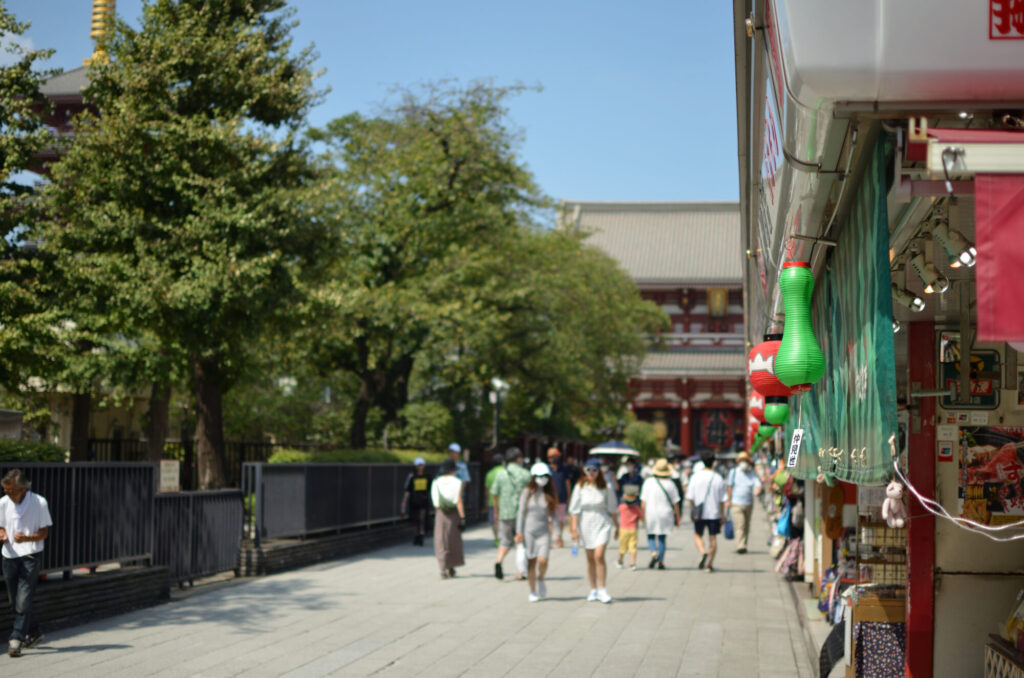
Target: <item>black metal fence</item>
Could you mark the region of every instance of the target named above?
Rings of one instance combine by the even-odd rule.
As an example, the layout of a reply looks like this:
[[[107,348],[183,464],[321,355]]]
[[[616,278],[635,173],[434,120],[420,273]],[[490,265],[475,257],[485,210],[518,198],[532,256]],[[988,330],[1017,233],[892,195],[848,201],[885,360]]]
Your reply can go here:
[[[21,468],[32,483],[32,490],[46,499],[53,522],[41,560],[41,569],[45,571],[66,570],[109,563],[151,559],[153,552],[153,529],[156,465],[148,463],[77,463],[73,464],[0,462],[0,476],[13,468]]]
[[[168,566],[172,583],[179,583],[222,571],[237,569],[243,517],[242,494],[237,490],[156,494],[158,466],[152,463],[30,463],[0,462],[0,476],[13,468],[21,468],[32,484],[32,491],[46,499],[53,522],[41,558],[41,571],[68,571],[79,568],[90,568],[109,563],[148,563]]]
[[[155,542],[153,563],[169,567],[171,583],[178,584],[228,570],[237,570],[239,549],[242,535],[243,513],[242,494],[237,490],[157,494],[155,505]]]
[[[338,463],[294,464],[244,463],[242,475],[242,489],[247,505],[245,533],[257,543],[262,539],[300,536],[397,521],[401,519],[400,508],[406,478],[414,469],[413,465]],[[479,463],[470,463],[469,467],[471,478],[465,497],[467,515],[478,515],[480,505],[482,481]],[[436,476],[437,465],[427,465],[427,475]]]

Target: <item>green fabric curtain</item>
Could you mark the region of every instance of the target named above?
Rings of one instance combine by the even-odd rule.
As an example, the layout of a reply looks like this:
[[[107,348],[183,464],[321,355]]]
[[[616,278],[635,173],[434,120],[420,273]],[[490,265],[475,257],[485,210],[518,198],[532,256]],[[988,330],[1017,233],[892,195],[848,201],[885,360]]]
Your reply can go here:
[[[817,284],[812,302],[812,321],[826,360],[826,374],[808,393],[795,397],[787,429],[804,428],[805,436],[794,475],[809,480],[817,475],[819,467],[846,482],[868,485],[885,484],[892,468],[888,440],[897,429],[897,412],[888,242],[887,191],[886,168],[891,165],[892,143],[884,133],[879,137],[857,192],[850,219],[841,232],[825,272]]]

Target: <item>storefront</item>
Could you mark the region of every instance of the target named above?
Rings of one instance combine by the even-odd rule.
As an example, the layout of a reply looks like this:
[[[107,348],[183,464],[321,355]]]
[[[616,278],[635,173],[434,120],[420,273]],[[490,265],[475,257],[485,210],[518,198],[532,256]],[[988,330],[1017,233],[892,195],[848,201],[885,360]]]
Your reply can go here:
[[[789,398],[789,415],[779,435],[789,472],[805,482],[805,580],[817,589],[829,576],[843,579],[848,675],[884,674],[898,663],[908,676],[985,676],[987,651],[995,663],[1016,661],[1006,642],[989,636],[1005,623],[1024,584],[1024,528],[1011,525],[1024,517],[1024,377],[1017,369],[1024,333],[1019,301],[1024,285],[1024,23],[999,0],[968,10],[954,0],[828,4],[804,0],[734,1],[741,199],[746,268],[744,277],[748,349],[769,333],[805,332],[806,346],[781,350],[775,364],[814,363],[803,351],[816,343],[824,367],[807,387]],[[886,485],[894,478],[904,484],[905,524],[885,519]],[[814,291],[786,294],[794,266],[809,271]],[[802,442],[790,449],[796,430]]]

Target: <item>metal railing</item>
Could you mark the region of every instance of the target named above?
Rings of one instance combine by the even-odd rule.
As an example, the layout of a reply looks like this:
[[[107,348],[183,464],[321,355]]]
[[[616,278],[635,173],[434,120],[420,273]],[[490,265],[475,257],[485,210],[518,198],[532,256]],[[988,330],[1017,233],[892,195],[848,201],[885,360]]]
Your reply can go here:
[[[414,469],[413,465],[340,463],[284,464],[244,463],[242,474],[242,490],[247,507],[245,533],[258,545],[262,539],[293,537],[399,521],[405,479]],[[471,481],[465,495],[467,515],[475,515],[479,507],[482,487],[479,463],[470,463]],[[427,475],[433,478],[437,471],[437,465],[427,465]]]
[[[41,571],[67,571],[81,567],[91,567],[112,562],[127,562],[150,559],[153,554],[153,530],[156,465],[149,463],[116,463],[88,462],[68,464],[0,462],[0,476],[13,468],[21,468],[32,484],[32,490],[47,500],[53,524],[49,532],[41,559]]]
[[[153,561],[154,565],[166,565],[169,570],[169,578],[172,583],[177,584],[229,570],[237,571],[243,519],[242,493],[238,490],[222,490],[218,491],[157,494],[155,504],[155,543]]]

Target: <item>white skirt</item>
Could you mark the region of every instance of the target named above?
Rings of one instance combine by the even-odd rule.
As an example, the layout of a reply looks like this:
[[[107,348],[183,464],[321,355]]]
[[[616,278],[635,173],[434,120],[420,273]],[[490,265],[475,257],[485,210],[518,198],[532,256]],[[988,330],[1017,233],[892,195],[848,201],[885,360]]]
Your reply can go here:
[[[613,522],[606,512],[589,511],[585,510],[580,513],[579,530],[584,549],[591,550],[599,546],[608,544],[611,539],[613,528]]]

